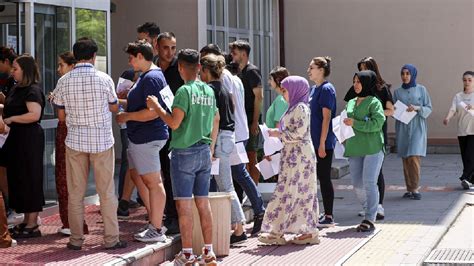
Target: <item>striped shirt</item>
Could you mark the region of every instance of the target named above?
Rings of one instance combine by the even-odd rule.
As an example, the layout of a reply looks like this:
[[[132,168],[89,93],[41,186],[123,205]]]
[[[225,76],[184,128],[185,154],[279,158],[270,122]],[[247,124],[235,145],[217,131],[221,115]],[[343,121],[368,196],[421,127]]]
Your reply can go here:
[[[65,109],[68,132],[65,143],[67,147],[77,151],[88,153],[98,153],[107,150],[113,146],[114,140],[112,129],[112,115],[109,109],[109,104],[116,104],[118,100],[114,87],[114,82],[107,74],[96,70],[92,64],[86,63],[78,63],[74,69],[60,78],[56,87],[53,93],[53,103],[58,108]]]

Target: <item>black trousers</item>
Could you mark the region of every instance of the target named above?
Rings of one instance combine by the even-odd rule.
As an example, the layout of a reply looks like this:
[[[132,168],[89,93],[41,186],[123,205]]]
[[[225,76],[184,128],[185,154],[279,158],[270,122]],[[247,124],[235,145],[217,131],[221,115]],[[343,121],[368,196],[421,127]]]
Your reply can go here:
[[[326,150],[326,157],[324,158],[319,157],[316,148],[317,162],[317,179],[319,180],[321,191],[321,193],[323,200],[324,211],[325,215],[333,215],[334,195],[334,190],[333,185],[331,179],[331,171],[333,154],[333,150]]]
[[[473,179],[474,173],[474,135],[469,135],[467,136],[458,136],[459,146],[460,146],[461,154],[463,165],[463,173],[460,179],[462,180],[466,179],[470,182],[474,181]]]
[[[170,173],[170,158],[168,157],[170,140],[169,138],[166,144],[160,151],[160,159],[162,174],[162,179],[166,194],[166,202],[164,212],[167,218],[174,219],[178,219],[178,216],[174,198],[173,197],[172,185]]]

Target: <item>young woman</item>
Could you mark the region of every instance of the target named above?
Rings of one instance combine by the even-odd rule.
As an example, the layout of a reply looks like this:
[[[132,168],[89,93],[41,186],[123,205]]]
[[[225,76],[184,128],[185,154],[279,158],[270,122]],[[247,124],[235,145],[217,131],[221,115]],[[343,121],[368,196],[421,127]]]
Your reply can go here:
[[[58,197],[59,212],[61,221],[63,225],[57,232],[66,235],[71,235],[68,219],[68,194],[66,176],[66,170],[65,151],[66,149],[65,142],[67,134],[66,118],[59,113],[58,114],[58,125],[56,130],[55,153],[55,177],[56,189]],[[69,72],[74,68],[76,61],[72,52],[65,52],[60,54],[58,60],[58,66],[57,71],[60,76],[62,76]],[[88,234],[88,227],[86,223],[84,223],[84,233]],[[50,96],[51,101],[54,96],[54,90]]]
[[[402,197],[416,200],[420,200],[421,196],[419,190],[419,182],[421,174],[421,157],[426,156],[427,142],[427,125],[426,120],[432,111],[431,99],[427,89],[422,85],[416,83],[417,71],[416,67],[410,64],[402,66],[401,72],[402,86],[395,90],[393,99],[395,103],[400,101],[409,107],[405,111],[412,112],[416,112],[416,115],[407,125],[397,120],[395,125],[396,131],[397,155],[402,158],[404,174],[407,191]]]
[[[462,187],[465,189],[469,189],[472,185],[474,174],[474,98],[474,85],[473,81],[474,75],[474,71],[466,71],[463,75],[463,83],[464,87],[463,91],[456,94],[453,99],[451,107],[446,117],[443,122],[447,126],[451,118],[457,115],[458,121],[458,138],[463,165],[463,172],[460,178]]]
[[[281,91],[281,81],[289,75],[289,73],[287,69],[283,67],[276,67],[270,72],[269,77],[269,83],[271,87],[278,95],[274,100],[270,106],[266,113],[266,118],[265,122],[268,128],[279,128],[279,122],[281,118],[288,108],[288,104],[283,97]]]
[[[353,128],[355,136],[345,141],[345,156],[349,158],[349,165],[354,189],[359,200],[365,207],[364,219],[357,228],[358,231],[368,232],[375,229],[374,223],[376,219],[377,209],[379,198],[379,193],[377,187],[377,180],[384,157],[384,143],[382,129],[385,120],[384,111],[381,103],[373,94],[376,84],[376,74],[370,70],[357,72],[353,78],[354,90],[357,96],[348,102],[346,109],[348,117],[344,120],[344,124]]]
[[[316,151],[317,161],[317,177],[320,183],[324,209],[324,214],[319,218],[318,227],[331,227],[335,225],[333,214],[334,191],[331,179],[331,170],[333,153],[336,141],[336,138],[332,130],[332,119],[336,114],[336,92],[334,86],[326,80],[330,73],[330,65],[331,59],[328,57],[316,57],[311,60],[307,71],[309,79],[315,83],[311,90],[309,103],[311,111],[311,135],[313,144]]]
[[[289,108],[280,121],[280,128],[269,130],[270,136],[280,137],[284,145],[281,151],[280,172],[276,188],[265,213],[261,233],[258,239],[261,243],[282,245],[287,243],[283,234],[298,234],[290,241],[295,244],[315,244],[319,243],[317,224],[319,209],[317,197],[316,166],[316,156],[310,136],[310,109],[308,105],[309,85],[305,78],[297,76],[289,76],[283,80],[281,84],[283,97],[289,104]]]
[[[380,100],[384,109],[384,113],[386,117],[392,116],[394,112],[393,102],[393,98],[390,89],[391,85],[386,83],[381,76],[378,66],[374,58],[370,57],[366,57],[359,61],[357,65],[359,71],[368,70],[374,71],[376,75],[376,88],[374,91],[375,96]],[[381,169],[378,178],[377,183],[380,197],[379,198],[379,203],[377,213],[377,220],[382,220],[385,218],[385,214],[383,206],[384,195],[385,189],[385,183],[382,168]],[[353,86],[352,86],[346,94],[344,100],[347,102],[352,99],[356,97]],[[386,146],[388,142],[387,125],[387,119],[383,125],[384,143]],[[358,214],[362,217],[364,214],[364,210]]]
[[[225,192],[229,192],[233,195],[231,205],[231,222],[234,232],[231,236],[230,242],[235,243],[243,241],[247,239],[243,226],[245,219],[244,213],[234,188],[232,180],[230,161],[230,156],[234,148],[235,138],[234,132],[235,130],[234,107],[231,94],[222,86],[221,77],[223,71],[225,67],[225,60],[223,56],[218,56],[213,54],[209,54],[199,59],[202,67],[200,74],[202,81],[206,82],[214,91],[216,99],[216,104],[219,111],[219,130],[215,147],[214,157],[219,159],[219,175],[215,176],[218,191]]]
[[[20,238],[40,237],[41,233],[37,221],[38,215],[44,205],[43,180],[44,132],[40,125],[45,103],[45,97],[41,88],[38,84],[39,80],[39,70],[35,59],[29,55],[22,55],[14,60],[12,74],[17,83],[11,90],[5,100],[5,105],[3,115],[4,122],[10,127],[9,136],[4,145],[4,156],[6,156],[7,175],[10,195],[10,207],[18,213],[25,213],[23,222],[13,228],[13,237]]]

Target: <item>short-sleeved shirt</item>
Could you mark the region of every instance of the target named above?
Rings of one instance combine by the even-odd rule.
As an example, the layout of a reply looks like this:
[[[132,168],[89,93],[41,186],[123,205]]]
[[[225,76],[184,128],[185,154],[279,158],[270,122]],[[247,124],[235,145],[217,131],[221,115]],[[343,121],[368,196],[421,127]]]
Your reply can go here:
[[[29,102],[35,102],[41,105],[41,115],[39,120],[33,123],[41,122],[40,121],[43,114],[45,103],[45,98],[42,88],[37,84],[32,84],[31,86],[25,87],[21,87],[15,86],[11,88],[9,93],[5,100],[5,103],[3,113],[3,118],[6,118],[25,114],[29,112],[26,103]]]
[[[458,117],[458,136],[463,136],[474,135],[474,117],[465,109],[460,105],[461,101],[474,107],[474,93],[467,94],[463,92],[460,92],[455,95],[453,99],[450,111],[455,112]]]
[[[149,95],[153,95],[157,97],[160,104],[164,107],[166,106],[162,99],[160,92],[163,89],[167,86],[166,80],[160,68],[155,68],[141,74],[139,78],[129,92],[127,100],[127,112],[137,112],[147,108],[146,100]],[[127,133],[129,140],[135,144],[142,144],[158,140],[164,140],[168,139],[168,127],[160,117],[146,122],[134,121],[127,121]]]
[[[244,86],[245,98],[245,108],[247,115],[248,124],[250,125],[253,121],[254,109],[255,95],[253,89],[257,87],[262,87],[262,79],[260,71],[254,64],[248,63],[246,67],[242,70],[239,76],[241,79]],[[260,121],[260,115],[259,118]]]
[[[271,128],[276,128],[276,125],[287,110],[288,108],[288,104],[285,100],[282,95],[278,95],[272,103],[266,113],[266,118],[265,122],[268,127]]]
[[[118,101],[113,80],[105,73],[96,70],[92,64],[86,63],[79,63],[69,72],[60,78],[56,87],[53,93],[54,97],[53,102],[57,108],[65,109],[68,132],[65,143],[67,147],[80,152],[91,153],[98,153],[107,150],[113,146],[114,140],[112,129],[112,114],[109,109],[109,104],[116,104]]]
[[[229,91],[234,98],[235,110],[234,114],[235,118],[235,141],[239,142],[247,140],[249,137],[249,131],[246,111],[245,110],[245,103],[244,88],[241,80],[239,77],[232,75],[232,73],[225,68],[221,77],[223,87]]]
[[[220,120],[219,121],[219,130],[226,130],[234,132],[235,128],[234,107],[231,95],[227,90],[222,87],[221,81],[213,81],[208,84],[214,91],[214,93],[216,100],[216,105],[219,111]]]
[[[212,142],[211,135],[215,113],[217,112],[216,101],[213,89],[206,84],[200,81],[189,81],[179,88],[176,94],[173,102],[172,109],[178,108],[184,112],[184,117],[179,127],[172,132],[172,139],[170,143],[170,149],[185,149],[199,142],[210,144]]]
[[[173,94],[176,94],[177,90],[184,84],[184,82],[179,73],[178,68],[178,60],[176,56],[165,71],[163,71],[165,78]]]
[[[326,81],[317,87],[313,85],[310,95],[311,123],[311,136],[315,149],[319,148],[321,135],[323,119],[323,108],[331,109],[331,119],[329,124],[328,133],[326,138],[325,147],[326,149],[330,150],[334,149],[336,141],[335,135],[332,129],[332,120],[336,115],[336,92],[334,86],[329,82]]]

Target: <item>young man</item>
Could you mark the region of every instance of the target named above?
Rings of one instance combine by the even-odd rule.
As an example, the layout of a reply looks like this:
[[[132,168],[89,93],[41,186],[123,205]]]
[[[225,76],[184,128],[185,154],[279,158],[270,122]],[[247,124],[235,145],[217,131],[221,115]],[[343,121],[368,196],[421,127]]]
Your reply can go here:
[[[144,39],[153,46],[153,54],[154,56],[153,61],[155,61],[157,57],[158,51],[156,50],[157,38],[160,33],[160,29],[155,22],[147,22],[137,27],[137,39],[140,40]]]
[[[249,131],[247,121],[247,117],[244,104],[244,88],[240,79],[232,74],[229,70],[225,69],[222,74],[221,78],[223,87],[227,89],[232,95],[235,108],[235,143],[243,142],[245,144],[249,137]],[[237,188],[239,185],[251,202],[254,213],[254,225],[250,235],[257,235],[260,231],[265,211],[263,199],[254,181],[253,181],[246,168],[245,163],[234,165],[231,166],[232,176],[237,192]],[[221,49],[215,44],[208,44],[200,50],[201,58],[209,54],[222,55]]]
[[[166,80],[166,81],[174,95],[177,91],[184,83],[183,79],[182,79],[178,70],[178,60],[176,56],[176,36],[171,32],[163,32],[158,37],[157,42],[158,60],[154,63],[159,66],[163,72]],[[168,156],[169,144],[171,140],[170,138],[164,147],[160,152],[160,158],[162,169],[162,175],[166,193],[165,219],[164,224],[167,229],[167,234],[175,234],[179,233],[178,215],[172,191],[172,184],[170,176],[170,160]]]
[[[70,240],[66,247],[73,250],[80,250],[84,241],[83,223],[84,219],[84,198],[87,187],[87,183],[90,165],[93,167],[97,191],[99,195],[101,212],[103,220],[105,233],[104,232],[105,249],[126,248],[126,242],[120,241],[117,214],[117,200],[115,196],[114,175],[115,158],[114,153],[114,140],[112,130],[112,113],[118,112],[117,98],[114,83],[108,75],[95,69],[94,65],[98,47],[92,39],[86,38],[81,38],[74,44],[73,49],[74,56],[78,62],[73,70],[61,77],[55,90],[54,102],[61,116],[65,115],[68,131],[66,142],[66,167],[69,205],[68,214],[71,233]]]
[[[171,176],[174,189],[173,192],[178,211],[182,245],[182,251],[175,256],[174,265],[187,265],[193,263],[197,260],[192,251],[192,233],[193,229],[192,206],[193,195],[200,216],[201,228],[205,245],[203,251],[200,262],[207,264],[216,264],[216,257],[212,248],[212,227],[213,219],[208,198],[211,162],[219,126],[219,114],[216,107],[216,101],[213,90],[207,84],[196,80],[200,68],[198,51],[190,49],[184,49],[178,53],[178,66],[179,72],[185,83],[176,93],[172,107],[172,114],[167,113],[158,102],[157,98],[153,96],[148,97],[148,107],[154,109],[160,118],[173,129],[172,138],[170,145],[172,151],[171,162]]]
[[[259,134],[259,123],[261,119],[261,111],[263,100],[263,93],[261,73],[257,67],[249,62],[249,55],[251,48],[248,42],[242,40],[238,40],[230,44],[229,45],[234,62],[238,63],[241,71],[239,76],[241,79],[244,86],[245,96],[245,109],[247,114],[248,124],[250,131],[250,136],[246,148],[249,160],[248,167],[251,176],[257,185],[259,181],[260,173],[256,167],[257,161],[258,140]]]
[[[161,228],[164,207],[166,197],[160,174],[161,167],[159,157],[159,153],[165,144],[168,138],[168,126],[157,115],[154,111],[147,108],[146,100],[148,95],[153,95],[159,99],[161,104],[164,105],[160,92],[168,86],[161,70],[152,62],[153,56],[153,49],[151,45],[144,40],[140,40],[133,43],[129,43],[126,52],[129,56],[129,63],[135,71],[142,73],[128,94],[126,111],[118,113],[116,119],[119,124],[126,123],[129,141],[128,152],[129,167],[132,178],[147,209],[149,216],[150,222],[147,228],[134,236],[136,240],[144,242],[165,242],[166,238]]]

